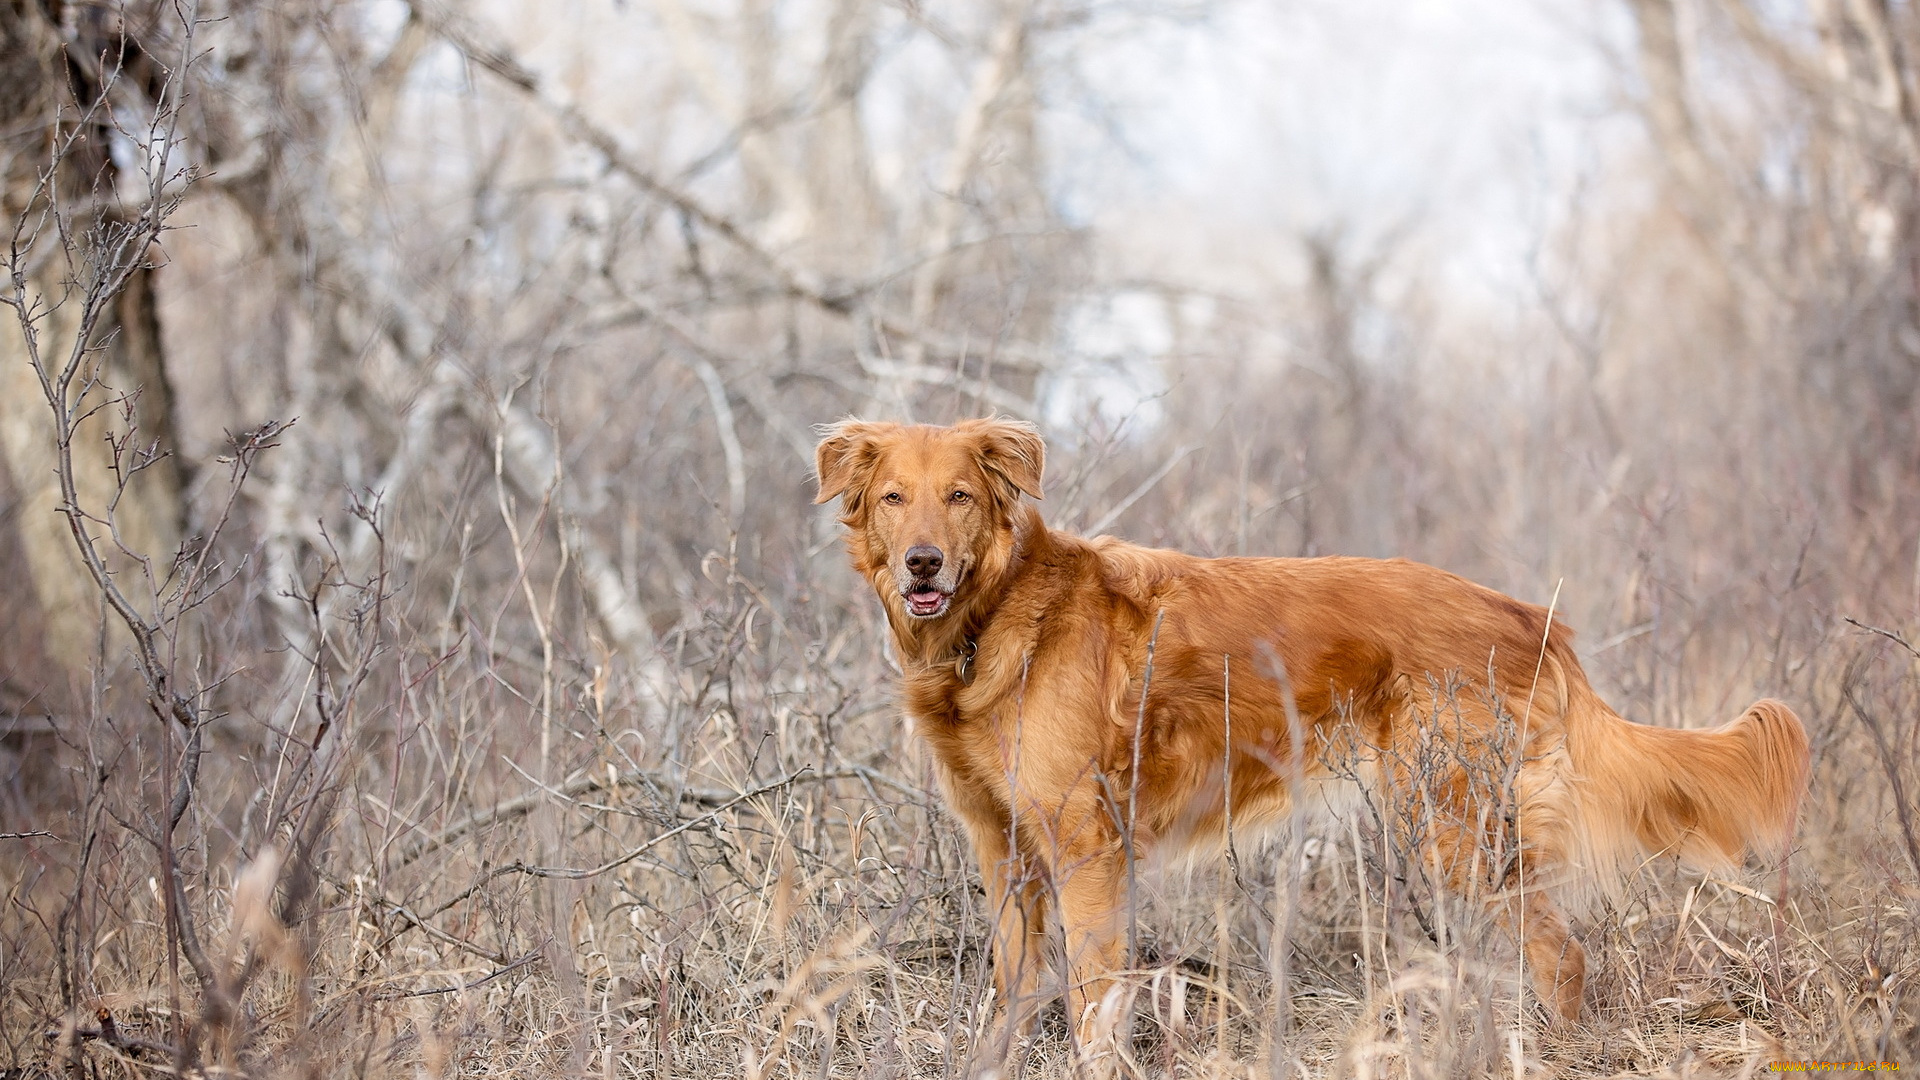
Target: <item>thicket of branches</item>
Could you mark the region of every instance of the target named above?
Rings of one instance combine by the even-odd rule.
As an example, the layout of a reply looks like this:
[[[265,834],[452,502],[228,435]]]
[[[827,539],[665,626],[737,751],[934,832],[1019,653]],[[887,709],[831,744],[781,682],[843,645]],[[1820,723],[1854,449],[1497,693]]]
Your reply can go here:
[[[1275,252],[1219,254],[1229,273],[1183,276],[1150,221],[1128,235],[1072,224],[1060,210],[1058,130],[1103,47],[1205,9],[1035,0],[899,5],[860,0],[583,7],[231,0],[197,5],[30,2],[0,6],[0,203],[7,231],[0,353],[0,888],[0,1056],[21,1075],[278,1074],[951,1075],[987,1007],[977,878],[888,694],[883,625],[811,499],[812,425],[850,414],[940,421],[995,411],[1048,421],[1050,521],[1208,553],[1411,555],[1567,612],[1596,683],[1636,720],[1702,726],[1762,691],[1791,699],[1815,731],[1817,773],[1791,881],[1719,882],[1652,866],[1618,916],[1592,928],[1594,1024],[1548,1031],[1517,997],[1511,956],[1475,910],[1442,911],[1383,823],[1405,806],[1212,872],[1154,878],[1138,1070],[1193,1075],[1745,1069],[1788,1058],[1914,1058],[1920,873],[1920,385],[1920,13],[1903,1],[1626,0],[1614,62],[1647,139],[1569,194],[1521,318],[1486,318],[1423,280],[1417,250],[1328,223]],[[1166,387],[1132,414],[1100,405],[1100,378]],[[1119,307],[1156,329],[1138,340],[1087,330]],[[1047,1031],[1033,1068],[1067,1071],[1063,1035]],[[1276,934],[1290,992],[1271,993]]]

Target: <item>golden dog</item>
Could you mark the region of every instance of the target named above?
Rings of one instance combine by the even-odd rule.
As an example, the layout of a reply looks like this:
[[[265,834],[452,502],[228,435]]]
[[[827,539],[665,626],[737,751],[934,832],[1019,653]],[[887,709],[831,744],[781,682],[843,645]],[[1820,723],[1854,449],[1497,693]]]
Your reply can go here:
[[[841,497],[851,561],[880,594],[901,668],[903,703],[936,756],[946,797],[970,834],[997,923],[991,949],[1000,1016],[1011,1025],[1029,1020],[1041,995],[1049,911],[1062,928],[1068,1010],[1083,1044],[1111,1027],[1126,995],[1115,977],[1123,966],[1131,859],[1153,851],[1219,844],[1229,817],[1234,830],[1283,821],[1303,790],[1346,785],[1387,801],[1423,783],[1427,809],[1419,841],[1446,887],[1484,899],[1519,937],[1539,998],[1569,1021],[1580,1015],[1586,960],[1559,906],[1662,852],[1708,867],[1740,861],[1749,847],[1785,852],[1808,773],[1808,745],[1802,723],[1784,703],[1763,699],[1717,730],[1670,730],[1622,720],[1590,689],[1564,627],[1545,611],[1420,563],[1349,558],[1204,558],[1050,530],[1021,495],[1040,498],[1045,445],[1030,425],[996,419],[939,427],[848,421],[829,427],[817,449],[819,503]],[[1347,739],[1351,768],[1336,772],[1331,748]]]

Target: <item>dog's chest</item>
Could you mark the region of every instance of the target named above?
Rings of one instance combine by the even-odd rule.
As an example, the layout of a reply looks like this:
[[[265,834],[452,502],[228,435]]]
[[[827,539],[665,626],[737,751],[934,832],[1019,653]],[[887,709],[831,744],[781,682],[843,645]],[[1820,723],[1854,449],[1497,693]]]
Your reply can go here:
[[[952,663],[910,672],[903,676],[900,684],[902,704],[922,732],[945,727],[955,726],[963,722],[958,697],[964,685]]]
[[[913,729],[931,750],[948,785],[979,793],[996,792],[1000,786],[996,781],[1006,770],[993,752],[995,723],[992,716],[970,715],[971,710],[963,710],[961,696],[966,687],[955,672],[945,669],[937,672],[925,671],[905,675],[900,685],[902,705],[913,721]]]

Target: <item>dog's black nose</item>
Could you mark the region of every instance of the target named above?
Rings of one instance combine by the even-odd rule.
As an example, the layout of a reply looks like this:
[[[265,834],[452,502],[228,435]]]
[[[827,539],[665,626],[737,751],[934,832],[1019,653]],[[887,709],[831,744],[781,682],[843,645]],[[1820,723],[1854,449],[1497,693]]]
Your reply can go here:
[[[919,577],[928,577],[939,572],[944,562],[942,552],[936,547],[929,545],[918,545],[909,549],[905,557],[905,563],[910,572]]]

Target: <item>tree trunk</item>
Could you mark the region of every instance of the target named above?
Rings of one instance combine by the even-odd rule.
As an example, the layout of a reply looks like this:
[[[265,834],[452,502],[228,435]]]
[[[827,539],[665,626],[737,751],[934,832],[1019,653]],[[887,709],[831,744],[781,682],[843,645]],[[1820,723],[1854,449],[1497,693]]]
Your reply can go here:
[[[88,199],[113,206],[119,177],[108,148],[115,133],[98,119],[55,161],[56,141],[82,121],[88,107],[116,91],[91,73],[101,66],[74,59],[113,54],[120,80],[135,99],[151,100],[147,66],[137,44],[123,37],[119,18],[91,9],[68,13],[59,5],[6,3],[0,11],[0,128],[12,132],[0,161],[0,207],[9,226],[22,220],[43,222],[25,256],[27,293],[42,300],[33,351],[55,370],[72,355],[80,321],[81,287],[72,280],[84,258],[80,229],[61,252],[62,239],[45,221],[48,196],[71,205]],[[183,517],[181,474],[170,456],[127,478],[117,474],[154,445],[166,453],[176,444],[164,353],[150,269],[135,273],[95,330],[79,412],[93,411],[77,430],[72,448],[81,510],[108,523],[88,528],[98,538],[110,527],[120,549],[110,564],[123,571],[144,557],[164,576],[180,543]],[[0,584],[6,604],[35,603],[41,611],[45,653],[70,675],[83,674],[101,647],[101,600],[79,557],[55,479],[55,429],[51,408],[34,370],[24,327],[13,321],[0,328],[0,463],[19,501],[12,523],[31,584]],[[39,176],[54,161],[57,183],[42,188]],[[128,585],[135,597],[148,589]]]

